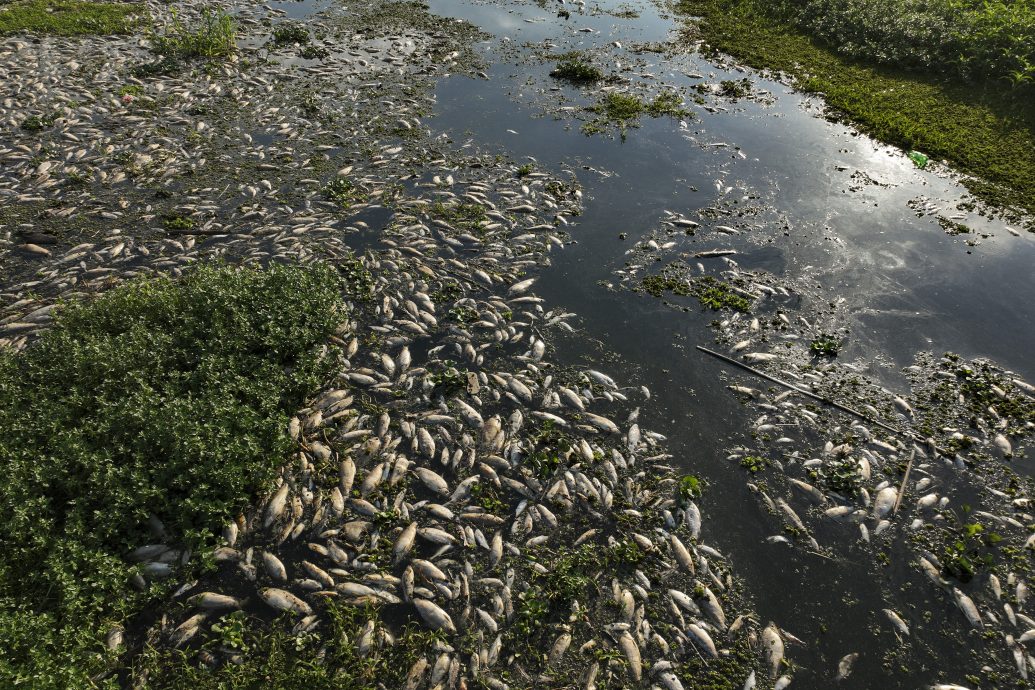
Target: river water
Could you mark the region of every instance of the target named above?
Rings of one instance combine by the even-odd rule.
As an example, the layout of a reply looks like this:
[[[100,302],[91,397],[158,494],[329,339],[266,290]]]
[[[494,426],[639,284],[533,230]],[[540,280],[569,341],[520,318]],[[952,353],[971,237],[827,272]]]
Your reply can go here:
[[[730,371],[693,347],[713,343],[712,312],[676,310],[645,294],[615,287],[632,245],[656,228],[667,210],[695,219],[717,208],[740,235],[673,234],[677,252],[733,247],[740,267],[765,270],[809,288],[814,302],[831,302],[830,326],[848,334],[840,357],[893,390],[906,390],[900,371],[920,351],[989,358],[1025,377],[1035,378],[1030,348],[1035,341],[1035,284],[1029,278],[1035,250],[1028,236],[1015,236],[1001,223],[957,208],[967,191],[948,177],[917,168],[903,153],[822,117],[821,103],[781,83],[697,54],[631,53],[634,44],[672,41],[679,22],[649,2],[593,2],[581,13],[577,6],[523,2],[476,3],[434,0],[434,13],[467,19],[494,36],[480,47],[488,79],[446,78],[437,87],[438,109],[428,124],[460,145],[469,143],[518,158],[529,156],[542,168],[573,171],[584,191],[585,213],[568,229],[573,241],[544,268],[536,290],[550,306],[579,314],[581,331],[565,349],[583,363],[607,359],[607,370],[625,383],[647,384],[654,395],[644,411],[651,427],[666,435],[677,463],[708,482],[702,502],[707,542],[729,555],[762,624],[771,619],[807,643],[787,648],[797,666],[793,688],[831,688],[838,660],[850,652],[862,653],[845,687],[919,688],[941,677],[957,682],[976,669],[956,611],[915,583],[915,574],[901,543],[883,545],[891,565],[877,568],[873,548],[863,548],[841,527],[824,536],[836,543],[834,559],[766,542],[774,522],[745,485],[743,470],[725,459],[730,446],[751,442],[747,432],[752,413],[725,389]],[[653,90],[748,78],[757,97],[724,102],[715,113],[693,104],[694,119],[646,118],[625,137],[587,136],[563,107],[594,102],[596,93],[550,79],[553,62],[537,55],[585,49],[601,67]],[[907,641],[898,640],[879,617],[884,607],[928,617]],[[964,222],[976,232],[949,236],[939,224],[935,213]],[[556,16],[562,6],[572,12],[568,20]],[[632,9],[637,17],[613,14]]]

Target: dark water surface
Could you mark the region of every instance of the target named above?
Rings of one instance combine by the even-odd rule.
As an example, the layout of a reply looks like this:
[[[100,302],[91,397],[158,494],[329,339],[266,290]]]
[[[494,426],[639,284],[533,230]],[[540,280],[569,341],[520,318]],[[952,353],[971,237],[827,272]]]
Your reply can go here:
[[[725,459],[730,446],[751,442],[746,429],[754,415],[725,390],[728,371],[693,347],[713,343],[712,313],[679,312],[646,295],[607,287],[629,258],[625,253],[670,210],[694,219],[705,207],[760,208],[759,214],[715,220],[744,230],[733,238],[700,232],[692,237],[672,235],[682,251],[734,246],[740,266],[763,269],[812,287],[816,299],[839,303],[840,323],[850,333],[840,359],[860,363],[867,374],[904,393],[907,385],[898,371],[922,350],[988,357],[1030,379],[1035,377],[1031,347],[1035,340],[1035,282],[1029,278],[1035,255],[1030,238],[1012,236],[1003,225],[967,212],[962,220],[980,234],[947,236],[932,214],[920,216],[907,202],[932,203],[950,218],[967,191],[954,182],[917,168],[902,153],[817,116],[819,104],[778,82],[712,64],[699,55],[629,54],[633,43],[668,40],[677,24],[648,2],[593,2],[581,16],[570,3],[571,20],[556,18],[558,3],[475,3],[434,0],[434,13],[468,19],[495,36],[482,47],[489,79],[448,78],[439,82],[437,115],[428,123],[460,144],[469,142],[519,158],[533,156],[540,167],[574,171],[585,195],[585,212],[568,230],[576,242],[556,253],[535,288],[551,308],[578,313],[585,341],[570,341],[559,357],[582,363],[607,355],[600,367],[625,385],[647,385],[654,394],[644,411],[646,426],[667,435],[676,462],[709,482],[702,504],[705,541],[729,555],[763,624],[771,619],[806,642],[808,647],[787,646],[796,664],[793,688],[832,688],[838,660],[849,652],[862,652],[853,674],[839,688],[918,688],[931,684],[943,670],[952,683],[977,670],[965,640],[938,631],[960,628],[959,615],[930,591],[910,584],[907,551],[901,543],[882,545],[892,564],[882,570],[883,586],[873,578],[876,547],[857,544],[857,526],[833,524],[816,538],[843,543],[836,561],[764,541],[779,530],[745,485],[745,471]],[[624,47],[594,54],[598,60],[647,61],[656,85],[684,87],[703,81],[749,78],[755,90],[772,92],[771,103],[743,100],[724,104],[728,111],[711,113],[693,105],[697,117],[682,125],[677,118],[646,119],[624,139],[581,134],[578,121],[548,112],[558,104],[556,88],[577,104],[595,98],[547,77],[554,63],[534,58],[537,50],[601,49],[617,41]],[[934,612],[903,653],[879,611]],[[620,8],[637,10],[638,18],[621,19],[599,11]],[[879,185],[851,178],[860,170]]]

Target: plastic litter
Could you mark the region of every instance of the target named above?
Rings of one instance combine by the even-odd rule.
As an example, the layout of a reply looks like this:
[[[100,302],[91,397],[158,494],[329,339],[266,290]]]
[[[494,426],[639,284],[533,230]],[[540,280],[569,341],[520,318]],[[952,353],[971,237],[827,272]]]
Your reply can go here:
[[[929,157],[922,153],[914,150],[907,153],[907,155],[914,163],[917,167],[921,169],[925,168],[929,161]]]

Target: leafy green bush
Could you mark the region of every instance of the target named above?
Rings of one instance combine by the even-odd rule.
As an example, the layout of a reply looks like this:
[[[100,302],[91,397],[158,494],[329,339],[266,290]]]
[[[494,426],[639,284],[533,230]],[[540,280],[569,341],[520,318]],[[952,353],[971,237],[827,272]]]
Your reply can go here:
[[[204,9],[199,22],[196,26],[187,26],[173,10],[173,25],[163,34],[154,33],[151,37],[152,49],[156,54],[167,57],[187,59],[197,57],[212,58],[230,56],[236,49],[236,28],[232,17],[225,12]]]
[[[774,15],[793,22],[849,57],[873,61],[911,70],[934,72],[946,70],[962,78],[1002,80],[1017,85],[1035,83],[1035,2],[1027,0],[778,0],[755,5]]]
[[[140,610],[161,588],[139,594],[127,587],[131,570],[123,558],[131,549],[154,540],[146,524],[152,515],[163,523],[170,543],[203,548],[221,525],[268,485],[291,447],[285,432],[289,413],[328,376],[329,362],[318,357],[317,350],[339,322],[340,282],[331,268],[274,266],[264,270],[223,267],[198,267],[177,281],[167,279],[133,282],[88,303],[66,306],[48,332],[23,352],[0,354],[0,459],[5,469],[0,479],[0,551],[0,687],[86,687],[85,678],[105,666],[99,642],[109,626]]]

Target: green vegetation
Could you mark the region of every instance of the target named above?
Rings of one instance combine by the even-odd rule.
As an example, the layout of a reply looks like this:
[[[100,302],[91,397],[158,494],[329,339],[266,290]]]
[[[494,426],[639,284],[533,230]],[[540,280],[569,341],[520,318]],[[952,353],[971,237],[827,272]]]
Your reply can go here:
[[[724,96],[735,100],[750,95],[752,91],[751,79],[745,78],[738,80],[724,80],[720,82],[719,89],[719,93]]]
[[[849,58],[874,61],[886,65],[921,72],[945,72],[956,78],[971,81],[988,80],[1016,86],[1035,85],[1035,4],[1029,0],[865,0],[777,0],[765,3],[771,15],[793,24]]]
[[[677,491],[678,497],[684,501],[688,501],[701,496],[702,492],[702,483],[700,479],[693,475],[684,475],[679,481]]]
[[[308,30],[303,24],[296,22],[283,22],[276,25],[273,30],[273,39],[278,44],[298,43],[301,44],[310,42],[310,35]]]
[[[964,224],[950,220],[938,215],[937,219],[940,226],[948,235],[957,236],[963,234],[968,234],[972,232],[971,228]]]
[[[730,284],[719,281],[710,276],[706,276],[695,280],[694,294],[703,306],[715,310],[727,308],[746,313],[750,311],[751,302],[746,298],[736,293]]]
[[[186,231],[192,230],[194,226],[194,222],[191,218],[178,214],[168,214],[163,219],[163,223],[166,228],[171,230]]]
[[[809,348],[811,353],[815,356],[823,356],[836,357],[840,350],[842,344],[840,340],[828,334],[822,333],[811,341]]]
[[[578,52],[573,52],[562,55],[554,70],[550,72],[550,76],[556,78],[578,83],[589,83],[601,80],[604,76],[602,70],[588,61]]]
[[[751,473],[754,474],[765,469],[770,463],[766,458],[748,455],[743,458],[742,459],[740,464]]]
[[[822,13],[815,10],[820,1],[763,3],[759,0],[683,0],[678,7],[687,14],[701,17],[698,30],[711,49],[728,53],[754,67],[782,71],[794,77],[800,89],[822,94],[833,111],[880,140],[946,160],[959,170],[976,178],[965,181],[972,194],[987,202],[1035,212],[1035,86],[1029,83],[1035,43],[1032,36],[1035,7],[1029,0],[1009,3],[997,1],[982,4],[969,0],[938,0],[926,3],[899,0],[872,4],[853,0],[824,0]],[[931,48],[943,39],[934,15],[953,18],[946,36],[962,32],[969,37],[962,44],[949,42],[942,48]],[[997,77],[973,83],[961,81],[961,72],[974,77],[994,73]],[[956,11],[970,16],[956,27]],[[905,55],[917,55],[913,63]],[[1015,79],[1009,73],[1020,70]]]
[[[667,290],[676,295],[696,297],[702,306],[715,310],[727,308],[746,313],[750,311],[751,304],[750,300],[736,292],[733,286],[709,276],[694,278],[684,276],[672,266],[668,266],[659,274],[645,277],[641,284],[643,290],[656,297],[660,297]]]
[[[324,188],[324,193],[327,198],[340,206],[346,210],[354,204],[362,201],[364,197],[363,193],[346,177],[337,177]]]
[[[483,232],[482,224],[488,219],[484,209],[480,204],[470,203],[458,203],[446,204],[442,202],[435,202],[429,208],[429,215],[433,218],[444,221],[458,230],[479,233]]]
[[[517,169],[516,173],[518,177],[525,177],[532,174],[535,168],[533,163],[526,163],[521,166]]]
[[[26,2],[12,2],[0,9],[0,35],[26,32],[66,36],[95,34],[99,35],[130,34],[140,23],[144,5],[137,3],[105,2],[92,2],[81,0],[30,0]]]
[[[329,600],[320,615],[327,622],[311,632],[291,632],[293,621],[285,617],[266,624],[238,613],[223,616],[218,623],[223,640],[215,639],[231,649],[247,651],[246,662],[241,664],[228,663],[211,670],[192,662],[190,652],[150,649],[141,666],[149,675],[148,687],[157,690],[230,690],[258,688],[276,688],[280,690],[308,690],[312,688],[402,688],[414,663],[432,649],[441,636],[416,623],[410,623],[401,630],[392,630],[378,621],[378,608],[354,606]],[[373,643],[365,656],[360,654],[356,643],[363,635],[368,620],[374,620]],[[381,638],[387,633],[395,640],[393,644],[384,643]]]
[[[860,469],[857,462],[850,458],[844,458],[840,460],[835,460],[824,466],[820,474],[825,484],[830,490],[849,496],[853,495],[856,489],[860,487],[863,481]]]
[[[58,116],[54,114],[39,116],[30,116],[23,120],[20,125],[21,129],[32,132],[38,132],[53,125]]]
[[[196,267],[177,281],[159,279],[129,283],[91,302],[64,306],[52,328],[21,354],[0,353],[0,455],[5,469],[0,484],[0,546],[4,554],[0,568],[0,686],[42,688],[94,687],[86,681],[113,660],[99,642],[107,631],[163,595],[159,585],[140,593],[129,587],[130,576],[141,568],[124,560],[131,549],[154,541],[154,525],[164,525],[166,543],[203,551],[212,544],[212,534],[269,484],[292,445],[285,432],[289,415],[329,374],[329,364],[316,353],[340,321],[340,278],[327,266],[274,266],[264,270],[221,267]]]
[[[236,30],[233,18],[225,12],[206,9],[202,13],[199,23],[193,26],[185,25],[174,10],[172,25],[163,34],[153,33],[150,38],[153,52],[161,56],[182,59],[227,57],[236,51]]]
[[[969,582],[980,569],[990,568],[995,562],[995,547],[1002,539],[1001,535],[993,532],[986,532],[981,523],[973,522],[960,525],[956,538],[949,538],[942,554],[942,562],[945,573],[964,582]]]
[[[610,92],[597,104],[586,109],[599,117],[583,126],[582,131],[588,135],[603,131],[610,125],[618,126],[621,137],[625,139],[627,126],[638,126],[637,121],[639,117],[645,114],[655,119],[666,115],[677,117],[690,117],[691,113],[682,107],[682,99],[672,91],[661,92],[652,102],[645,102],[634,94]]]

